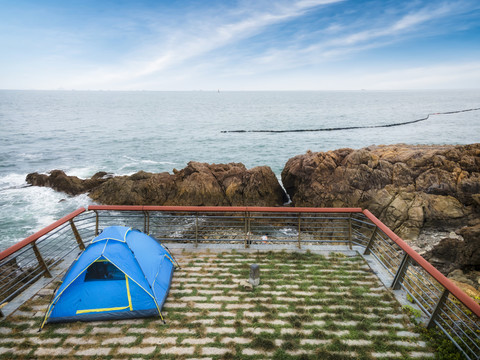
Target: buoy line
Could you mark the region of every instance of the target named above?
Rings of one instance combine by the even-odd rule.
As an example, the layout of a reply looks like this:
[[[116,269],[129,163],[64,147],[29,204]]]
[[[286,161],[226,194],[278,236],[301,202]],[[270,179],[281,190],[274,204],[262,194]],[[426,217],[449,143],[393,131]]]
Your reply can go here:
[[[433,113],[428,114],[425,118],[418,119],[399,123],[394,123],[381,125],[359,126],[338,127],[330,128],[308,129],[279,130],[224,130],[220,133],[280,133],[303,132],[314,132],[331,131],[350,130],[359,129],[380,128],[384,128],[400,126],[416,123],[428,120],[430,116],[437,115],[446,115],[480,110],[480,108],[474,108],[468,109],[454,111]]]

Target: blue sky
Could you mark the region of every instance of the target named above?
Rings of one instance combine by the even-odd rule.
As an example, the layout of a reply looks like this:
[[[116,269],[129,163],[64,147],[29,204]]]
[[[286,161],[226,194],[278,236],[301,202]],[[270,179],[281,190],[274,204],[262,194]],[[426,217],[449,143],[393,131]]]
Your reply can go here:
[[[219,1],[215,0],[163,1],[131,0],[0,0],[0,89],[150,90],[288,90],[435,89],[480,88],[480,0],[300,0],[296,1],[272,0]]]

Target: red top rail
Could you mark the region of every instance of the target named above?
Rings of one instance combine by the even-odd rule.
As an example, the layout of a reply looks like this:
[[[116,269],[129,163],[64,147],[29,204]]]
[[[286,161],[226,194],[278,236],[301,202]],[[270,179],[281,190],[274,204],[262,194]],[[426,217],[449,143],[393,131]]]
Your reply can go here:
[[[447,278],[438,270],[414,250],[403,240],[384,224],[369,211],[364,209],[363,213],[380,229],[390,238],[403,250],[418,264],[426,271],[447,290],[452,294],[480,318],[480,305],[478,304],[470,297],[459,288],[450,280]]]
[[[362,208],[319,208],[285,207],[263,207],[235,206],[232,207],[228,206],[159,206],[115,205],[89,205],[88,210],[94,211],[98,210],[115,211],[148,211],[197,212],[268,212],[291,213],[362,213]]]
[[[28,237],[14,245],[1,252],[0,253],[0,261],[17,251],[34,242],[44,235],[55,229],[74,218],[87,210],[82,207],[75,211],[63,217],[55,222],[32,235]]]

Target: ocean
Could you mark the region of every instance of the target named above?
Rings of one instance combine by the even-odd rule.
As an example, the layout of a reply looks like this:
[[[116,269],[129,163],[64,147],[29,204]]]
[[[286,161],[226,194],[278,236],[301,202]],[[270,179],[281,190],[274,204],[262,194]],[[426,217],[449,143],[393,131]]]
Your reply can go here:
[[[402,143],[415,144],[464,144],[480,142],[480,111],[430,116],[428,120],[394,127],[371,127],[413,121],[434,113],[455,111],[480,107],[480,90],[410,91],[264,92],[126,92],[90,91],[11,91],[0,91],[0,250],[4,249],[81,206],[92,204],[87,195],[71,197],[47,188],[26,187],[25,176],[31,172],[45,173],[54,169],[61,169],[71,176],[88,177],[99,171],[107,171],[117,175],[130,174],[142,170],[153,172],[172,172],[173,168],[182,169],[190,161],[213,163],[242,162],[249,168],[268,164],[278,176],[289,158],[307,151],[327,151],[345,147],[358,148],[373,145]],[[327,128],[356,127],[356,129],[313,132],[292,132],[272,133],[247,131],[270,130],[327,129]],[[241,129],[248,132],[227,132]]]

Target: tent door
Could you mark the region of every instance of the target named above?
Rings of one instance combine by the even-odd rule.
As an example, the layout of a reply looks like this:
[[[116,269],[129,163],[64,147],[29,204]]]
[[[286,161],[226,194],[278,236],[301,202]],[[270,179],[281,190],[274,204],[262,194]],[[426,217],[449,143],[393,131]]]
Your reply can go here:
[[[110,307],[96,308],[77,310],[76,312],[77,316],[79,314],[94,313],[104,312],[117,311],[129,309],[131,311],[133,310],[131,296],[130,292],[129,279],[127,275],[124,275],[125,282],[124,280],[126,296],[128,300],[128,305],[124,306]],[[108,283],[110,279],[106,279],[108,280],[104,283]],[[118,279],[118,274],[117,277]]]

